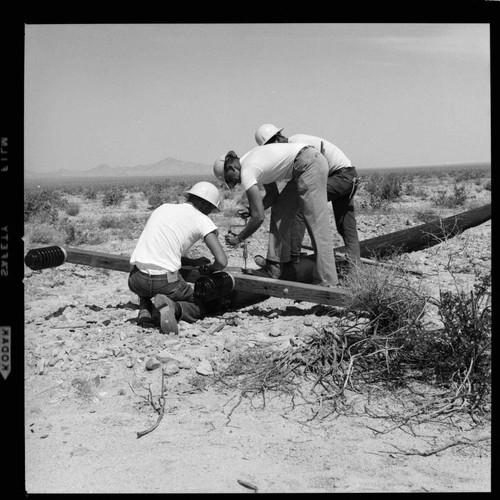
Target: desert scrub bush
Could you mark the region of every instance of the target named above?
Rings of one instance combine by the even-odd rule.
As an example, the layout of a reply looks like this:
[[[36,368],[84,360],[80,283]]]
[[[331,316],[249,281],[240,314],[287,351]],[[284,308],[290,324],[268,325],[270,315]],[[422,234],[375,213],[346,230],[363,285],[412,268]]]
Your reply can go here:
[[[344,302],[344,306],[347,311],[356,314],[361,311],[363,315],[369,319],[371,331],[375,334],[393,334],[399,331],[403,331],[414,326],[423,312],[426,300],[420,292],[410,286],[411,281],[403,269],[396,264],[397,256],[391,256],[392,268],[364,265],[354,268],[344,279],[347,293]]]
[[[125,196],[122,190],[118,188],[112,188],[107,190],[106,190],[103,196],[102,201],[103,206],[116,206],[120,205],[123,200]]]
[[[25,233],[28,240],[32,243],[47,245],[61,244],[64,240],[64,234],[57,228],[52,224],[44,222],[34,224],[30,224],[26,229]]]
[[[98,223],[98,227],[102,229],[119,229],[126,228],[131,223],[130,218],[121,216],[121,217],[109,215],[104,215],[99,219]]]
[[[450,195],[446,190],[438,190],[436,195],[432,199],[433,203],[438,206],[442,206],[446,208],[454,208],[459,207],[464,205],[469,197],[467,194],[467,189],[465,185],[454,184],[453,191]]]
[[[96,245],[105,241],[106,241],[106,237],[100,232],[69,220],[68,217],[63,217],[56,226],[61,236],[64,245]]]
[[[87,187],[89,188],[85,188],[83,192],[83,197],[89,200],[95,200],[97,197],[97,193],[96,189],[92,187]]]
[[[76,224],[65,217],[59,221],[58,230],[62,233],[64,244],[69,245],[85,245],[83,244],[93,245],[102,243],[106,241],[106,237],[102,232],[89,228],[84,227]]]
[[[477,422],[477,415],[486,408],[480,406],[489,392],[491,360],[491,308],[486,298],[489,285],[485,280],[479,284],[474,295],[441,295],[439,307],[444,329],[436,331],[426,331],[420,319],[430,299],[420,288],[416,281],[414,286],[402,269],[371,268],[363,270],[359,269],[350,276],[349,287],[345,287],[348,297],[343,308],[335,308],[327,315],[336,316],[337,321],[320,326],[287,348],[273,351],[259,346],[249,348],[230,358],[227,367],[218,367],[215,376],[216,383],[241,389],[242,396],[264,396],[265,391],[278,391],[293,396],[304,395],[302,383],[309,380],[311,385],[306,402],[313,406],[313,419],[328,404],[328,413],[349,413],[349,405],[346,401],[345,390],[351,389],[359,393],[383,394],[400,401],[399,409],[392,406],[385,411],[375,402],[374,415],[378,418],[388,418],[398,428],[415,422],[440,421],[448,422],[453,412],[465,411]],[[364,405],[365,412],[372,413],[370,398]]]
[[[80,212],[80,207],[78,203],[70,203],[66,209],[65,211],[67,215],[71,216],[75,216],[79,214]]]
[[[402,176],[396,173],[382,174],[378,171],[373,174],[368,176],[364,179],[363,188],[370,196],[370,203],[373,208],[380,208],[385,203],[393,201],[401,197],[402,191]]]
[[[56,190],[44,189],[34,189],[24,192],[24,222],[35,220],[35,219],[39,222],[55,223],[58,218],[58,209],[65,209],[68,204],[67,200],[63,198],[60,192]]]
[[[476,282],[473,291],[466,292],[460,289],[453,291],[440,291],[440,298],[431,300],[437,307],[443,327],[430,331],[414,331],[408,338],[401,353],[406,362],[416,366],[439,386],[451,389],[458,400],[462,399],[461,403],[473,409],[485,403],[490,394],[491,386],[491,349],[492,327],[491,298],[491,274],[482,275]]]
[[[148,198],[148,208],[153,210],[161,205],[165,203],[171,203],[172,199],[171,195],[165,192],[158,192],[151,194]]]

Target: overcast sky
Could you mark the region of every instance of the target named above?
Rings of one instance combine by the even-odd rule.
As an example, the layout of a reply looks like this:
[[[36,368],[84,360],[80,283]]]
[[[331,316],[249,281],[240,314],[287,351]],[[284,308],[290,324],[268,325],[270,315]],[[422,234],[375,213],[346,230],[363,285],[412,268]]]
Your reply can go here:
[[[115,168],[153,163],[169,157],[212,165],[215,159],[232,148],[241,156],[256,145],[254,135],[259,124],[271,123],[284,128],[284,135],[302,133],[320,136],[339,146],[359,169],[490,161],[491,136],[490,121],[490,57],[489,24],[203,24],[25,25],[25,169],[37,172],[64,169],[86,170],[103,163]]]

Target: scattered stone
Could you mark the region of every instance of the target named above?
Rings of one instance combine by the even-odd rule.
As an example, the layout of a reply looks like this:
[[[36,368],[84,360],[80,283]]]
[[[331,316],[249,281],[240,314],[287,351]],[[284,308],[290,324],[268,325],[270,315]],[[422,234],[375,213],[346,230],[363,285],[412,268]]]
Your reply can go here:
[[[127,357],[126,365],[128,368],[132,368],[134,365],[133,360],[129,357],[128,359]]]
[[[269,332],[269,336],[274,337],[281,336],[283,333],[283,325],[280,324],[280,323],[277,323],[273,324]]]
[[[196,372],[201,375],[207,376],[208,375],[212,375],[213,373],[213,369],[210,362],[207,360],[202,360],[198,365],[196,369]]]
[[[146,362],[146,364],[145,366],[147,371],[152,371],[160,367],[162,365],[161,364],[157,359],[153,358],[149,358]]]
[[[303,322],[304,326],[312,326],[313,324],[313,320],[309,318],[305,318]]]
[[[158,354],[156,356],[157,359],[162,362],[166,362],[170,360],[174,360],[176,359],[174,354],[168,349],[165,349]]]
[[[174,375],[179,372],[179,367],[175,361],[171,360],[163,364],[163,370],[164,374],[169,376]]]
[[[43,358],[39,360],[37,366],[37,371],[39,375],[42,375],[44,372],[45,363],[45,359]]]

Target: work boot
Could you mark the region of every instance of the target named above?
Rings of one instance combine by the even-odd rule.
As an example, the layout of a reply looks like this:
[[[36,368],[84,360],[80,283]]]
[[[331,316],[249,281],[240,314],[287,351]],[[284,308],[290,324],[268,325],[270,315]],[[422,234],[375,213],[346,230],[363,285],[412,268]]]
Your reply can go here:
[[[150,311],[147,309],[143,308],[139,310],[137,321],[137,325],[143,327],[147,327],[152,325],[152,315]]]
[[[156,308],[157,308],[160,314],[160,326],[162,333],[167,334],[172,333],[178,335],[178,325],[177,321],[175,317],[175,309],[176,303],[165,295],[159,294],[156,295],[154,300]]]
[[[254,262],[261,268],[260,270],[266,273],[270,278],[277,279],[281,276],[281,264],[278,262],[271,261],[267,259],[260,255],[256,255],[254,258]]]

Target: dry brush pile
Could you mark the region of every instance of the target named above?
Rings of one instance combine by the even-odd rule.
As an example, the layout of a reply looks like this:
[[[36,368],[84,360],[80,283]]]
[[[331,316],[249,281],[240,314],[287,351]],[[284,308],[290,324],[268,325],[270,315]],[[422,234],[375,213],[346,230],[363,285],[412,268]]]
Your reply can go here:
[[[215,375],[215,383],[241,390],[241,397],[265,396],[269,392],[285,393],[292,397],[299,396],[315,408],[314,416],[327,409],[327,414],[353,412],[347,393],[388,395],[401,403],[399,411],[394,405],[382,412],[365,405],[364,411],[372,416],[391,418],[402,425],[412,422],[434,421],[467,411],[475,423],[481,421],[481,416],[488,413],[491,391],[491,277],[487,275],[478,280],[472,292],[442,292],[439,300],[432,299],[412,284],[412,279],[402,270],[366,267],[350,275],[347,283],[348,297],[343,308],[322,306],[317,313],[332,316],[332,325],[323,326],[307,337],[283,350],[276,350],[255,346],[240,353]],[[436,307],[442,324],[439,328],[430,329],[421,321],[430,302]]]

